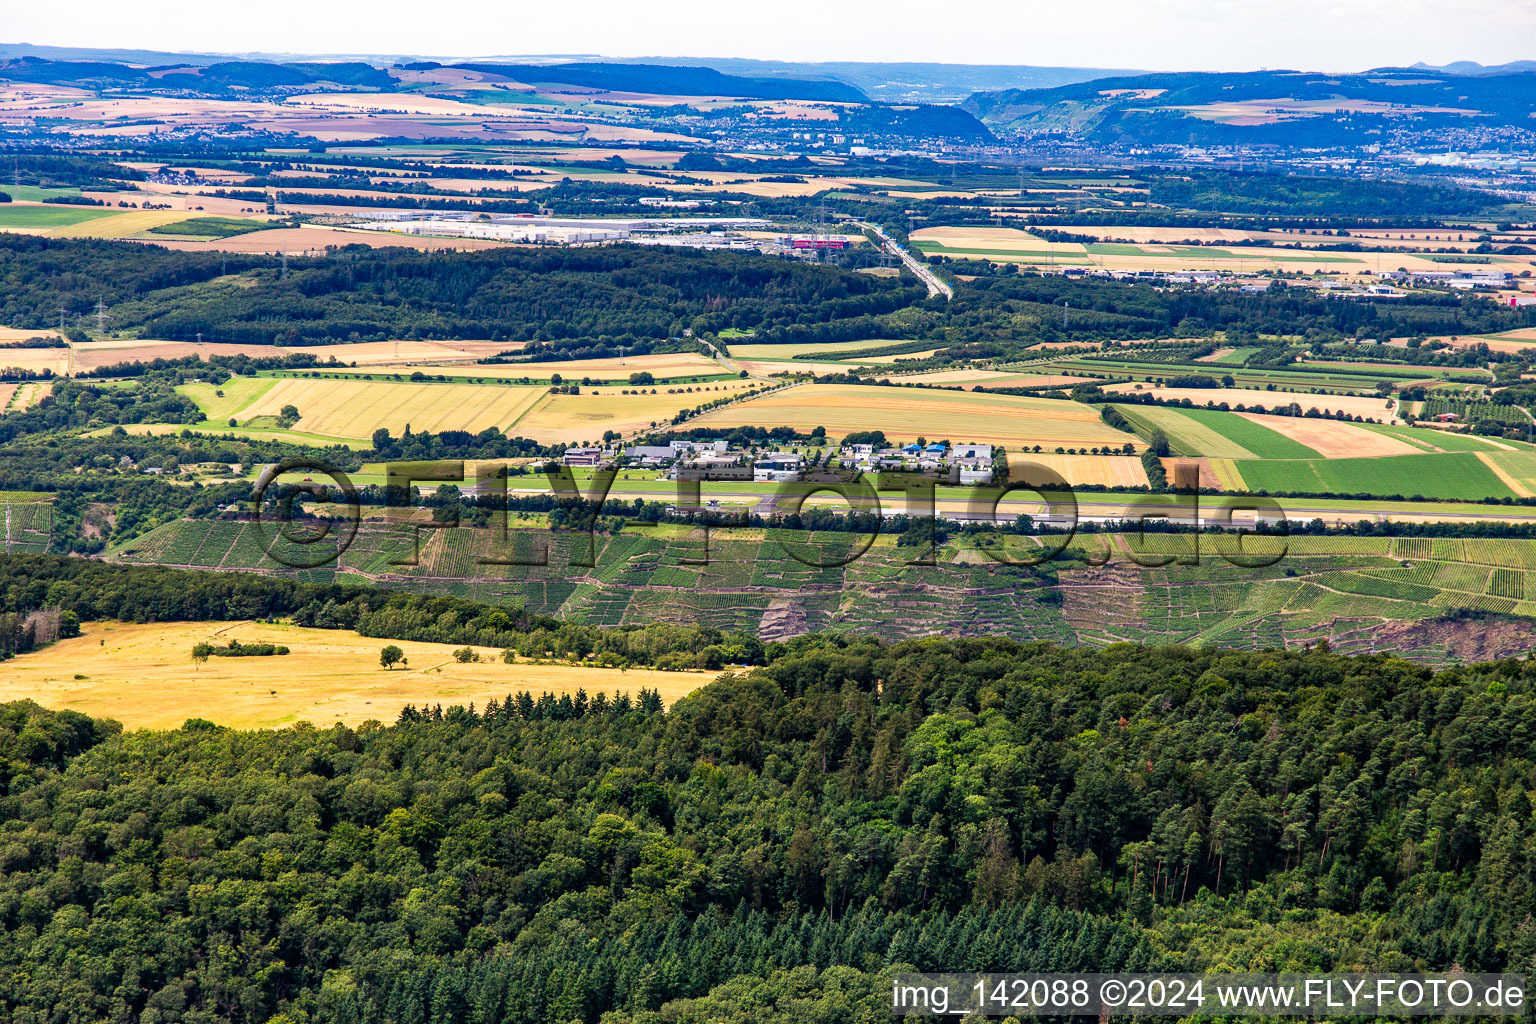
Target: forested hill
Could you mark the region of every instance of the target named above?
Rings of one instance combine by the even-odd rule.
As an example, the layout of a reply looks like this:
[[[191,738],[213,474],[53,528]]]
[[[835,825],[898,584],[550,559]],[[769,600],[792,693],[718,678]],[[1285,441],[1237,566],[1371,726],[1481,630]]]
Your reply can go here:
[[[175,252],[123,242],[62,241],[0,233],[0,323],[31,330],[57,323],[60,308],[79,313],[105,300],[118,328],[157,338],[288,344],[429,337],[558,342],[571,353],[604,352],[618,344],[635,354],[685,331],[782,327],[888,313],[918,301],[926,293],[919,285],[824,266],[730,252],[635,246],[553,249],[499,248],[469,253],[430,253],[401,248],[373,249],[356,246],[282,267],[274,257]]]
[[[1103,143],[1146,144],[1202,144],[1221,143],[1343,145],[1370,145],[1385,134],[1497,127],[1526,127],[1536,107],[1536,72],[1471,77],[1424,69],[1381,69],[1361,74],[1335,74],[1289,70],[1246,72],[1164,72],[1104,78],[1052,88],[978,92],[962,105],[996,131],[1065,133]]]
[[[1394,658],[1117,647],[1089,653],[977,640],[807,648],[748,675],[722,679],[674,705],[499,700],[485,707],[404,714],[399,725],[241,733],[194,721],[176,732],[121,734],[112,725],[19,703],[0,708],[0,815],[0,1016],[7,1020],[300,1021],[759,1022],[885,1020],[891,966],[973,970],[1174,969],[1527,971],[1536,966],[1536,824],[1532,812],[1536,664],[1520,660],[1432,673]]]

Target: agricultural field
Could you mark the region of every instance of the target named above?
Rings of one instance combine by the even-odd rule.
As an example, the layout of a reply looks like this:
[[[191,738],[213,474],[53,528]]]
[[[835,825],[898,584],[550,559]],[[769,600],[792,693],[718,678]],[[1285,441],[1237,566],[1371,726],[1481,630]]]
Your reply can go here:
[[[1007,263],[1077,265],[1132,272],[1153,271],[1168,272],[1218,270],[1248,275],[1268,271],[1296,274],[1320,272],[1366,275],[1401,268],[1411,271],[1443,270],[1446,262],[1459,259],[1455,254],[1382,252],[1380,245],[1400,243],[1381,240],[1348,241],[1357,251],[1317,250],[1307,245],[1339,244],[1339,238],[1305,238],[1284,233],[1179,227],[1165,228],[1115,227],[1081,229],[1082,233],[1121,238],[1136,237],[1137,241],[1049,242],[1018,228],[972,226],[923,228],[911,234],[913,247],[927,254]],[[1492,257],[1468,256],[1465,263],[1482,265],[1484,259],[1498,268],[1518,273],[1530,268],[1530,259],[1517,256]],[[1210,242],[1244,243],[1224,246]],[[1300,242],[1303,248],[1288,248]]]
[[[112,216],[115,211],[98,208],[61,205],[25,205],[18,203],[0,205],[0,230],[17,231],[27,233],[52,233],[71,226],[78,225],[100,218]]]
[[[1499,438],[1489,438],[1449,429],[1438,429],[1426,426],[1413,427],[1378,424],[1359,424],[1362,429],[1402,441],[1416,450],[1428,452],[1487,452],[1527,451],[1536,450],[1522,442]]]
[[[41,373],[46,370],[56,375],[65,375],[69,371],[70,353],[67,348],[39,347],[18,347],[16,348],[0,348],[0,368],[20,370],[32,373]]]
[[[151,235],[203,239],[219,239],[262,229],[266,223],[265,219],[238,218],[219,216],[205,216],[151,226],[148,230]]]
[[[296,430],[329,437],[366,438],[382,426],[399,436],[408,424],[415,431],[467,430],[475,433],[493,425],[507,432],[540,401],[549,398],[546,388],[471,384],[361,381],[330,378],[277,378],[269,386],[251,385],[254,394],[249,402],[229,412],[241,425],[272,426],[284,406],[293,405],[301,412]]]
[[[481,340],[403,340],[360,342],[301,348],[279,347],[267,350],[283,354],[305,352],[325,361],[332,357],[344,364],[371,369],[382,366],[405,367],[404,374],[426,368],[423,364],[456,363],[472,363],[476,360],[517,351],[524,346],[524,342]]]
[[[1416,449],[1400,439],[1368,429],[1363,425],[1319,418],[1237,413],[1239,417],[1293,441],[1298,447],[1285,454],[1272,447],[1256,454],[1269,458],[1311,458],[1314,454],[1325,458],[1378,457],[1413,454]]]
[[[1236,460],[1237,469],[1250,491],[1350,494],[1396,495],[1442,500],[1476,500],[1486,498],[1512,498],[1518,495],[1494,468],[1475,453],[1401,455],[1387,458],[1348,458],[1305,460]]]
[[[1143,383],[1120,383],[1103,386],[1106,393],[1152,393],[1159,401],[1174,402],[1187,400],[1201,407],[1207,403],[1226,404],[1232,408],[1262,406],[1269,410],[1295,404],[1304,412],[1315,409],[1322,413],[1343,413],[1352,417],[1358,416],[1383,422],[1397,422],[1396,399],[1385,399],[1374,395],[1321,393],[1260,388],[1184,388],[1150,385]]]
[[[187,432],[202,436],[230,436],[243,439],[280,441],[304,446],[319,447],[341,446],[355,450],[368,449],[371,445],[371,440],[320,435],[275,427],[253,427],[243,426],[229,427],[225,422],[205,421],[197,424],[147,423],[122,425],[122,429],[131,436],[162,436]],[[98,437],[110,435],[116,428],[103,427],[84,432],[85,437]]]
[[[1163,430],[1176,454],[1236,459],[1302,459],[1318,457],[1317,451],[1244,414],[1216,410],[1176,408],[1156,406],[1116,405],[1116,410],[1149,433],[1154,429]],[[1265,417],[1264,421],[1288,419],[1284,417]]]
[[[1475,423],[1487,420],[1495,421],[1506,425],[1524,428],[1532,426],[1532,418],[1518,406],[1497,403],[1490,401],[1468,401],[1439,398],[1431,398],[1415,404],[1415,414],[1422,419],[1433,419],[1445,415],[1453,415],[1461,423]]]
[[[1027,467],[1043,466],[1057,474],[1073,486],[1094,485],[1109,487],[1145,487],[1148,483],[1146,472],[1139,458],[1127,456],[1061,455],[1053,453],[1030,453],[1024,454],[1009,452],[1010,482],[1036,483]]]
[[[623,394],[626,388],[616,386],[583,388],[580,395],[547,394],[515,422],[515,429],[507,432],[549,444],[597,442],[606,431],[615,430],[626,437],[655,426],[667,425],[678,412],[724,397],[762,389],[762,382],[744,380],[727,380],[721,382],[693,385],[690,390],[659,385],[642,393]],[[687,421],[685,429],[704,424],[704,418]]]
[[[700,353],[685,353],[633,355],[620,358],[577,360],[557,360],[436,367],[430,372],[448,375],[508,379],[527,377],[535,381],[547,381],[556,373],[569,383],[586,378],[623,383],[634,373],[650,372],[657,381],[681,378],[691,379],[734,376],[716,361]],[[382,372],[409,374],[420,367],[383,365],[377,368]]]
[[[3,545],[0,549],[10,554],[41,553],[47,550],[51,538],[53,509],[49,495],[0,491],[0,532],[3,536]]]
[[[52,708],[73,710],[119,721],[129,728],[173,729],[191,716],[238,728],[276,728],[306,721],[322,727],[338,721],[354,726],[371,719],[391,723],[405,704],[483,704],[518,691],[565,693],[657,689],[668,704],[713,679],[712,674],[638,669],[617,670],[565,664],[502,663],[499,649],[477,648],[479,663],[458,663],[452,655],[456,645],[372,639],[351,631],[312,629],[283,624],[219,622],[137,624],[105,622],[85,624],[83,634],[9,661],[0,680],[0,701],[32,699]],[[202,640],[223,645],[231,641],[287,645],[289,655],[262,657],[212,657],[199,666],[191,658],[191,647]],[[379,650],[390,642],[403,649],[406,667],[387,670],[379,665]]]
[[[900,339],[882,338],[839,342],[770,344],[744,342],[738,343],[723,332],[720,337],[728,343],[730,357],[744,359],[788,360],[811,355],[824,357],[830,360],[854,359],[863,351],[917,343]],[[895,358],[883,356],[879,359]]]
[[[176,388],[179,392],[193,399],[209,420],[223,422],[245,409],[277,385],[280,379],[272,377],[240,377],[236,376],[217,386],[202,382],[180,385]]]
[[[135,210],[123,211],[108,209],[99,212],[106,214],[59,227],[49,233],[56,237],[119,239],[145,237],[152,239],[160,237],[150,233],[154,228],[186,221],[187,215],[186,211],[168,210]]]
[[[1362,363],[1295,363],[1282,369],[1237,367],[1223,368],[1219,375],[1232,375],[1234,388],[1240,391],[1295,392],[1305,389],[1352,394],[1371,394],[1382,379],[1402,383],[1437,380],[1455,372],[1463,374],[1476,371],[1438,367],[1383,366],[1374,369]],[[1132,353],[1087,358],[1070,356],[1006,367],[1019,370],[1096,377],[1110,382],[1106,387],[1130,384],[1125,390],[1135,390],[1134,383],[1157,384],[1180,375],[1195,373],[1218,376],[1208,363],[1163,363],[1137,360]],[[1218,389],[1194,389],[1213,392]]]
[[[882,430],[889,440],[907,442],[918,437],[1000,445],[1016,451],[1039,444],[1045,448],[1140,445],[1134,437],[1104,424],[1094,408],[1066,401],[972,392],[862,385],[809,384],[790,388],[708,412],[688,424],[692,427],[728,428],[746,425],[787,425],[805,433],[822,425],[833,439],[858,431]]]
[[[1474,335],[1443,337],[1437,337],[1430,340],[1443,341],[1457,348],[1465,348],[1484,343],[1492,351],[1506,353],[1521,353],[1536,346],[1536,329],[1525,328],[1489,335]]]
[[[971,390],[978,386],[989,388],[1071,387],[1080,383],[1093,383],[1090,378],[1053,374],[1033,374],[996,370],[963,368],[961,369],[928,371],[915,374],[904,374],[894,378],[901,383],[913,383],[946,386],[961,386]]]

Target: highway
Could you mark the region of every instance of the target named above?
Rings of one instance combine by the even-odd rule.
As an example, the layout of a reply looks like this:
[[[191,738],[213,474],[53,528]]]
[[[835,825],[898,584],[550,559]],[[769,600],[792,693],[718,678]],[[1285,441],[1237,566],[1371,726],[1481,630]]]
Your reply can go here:
[[[900,258],[904,265],[926,285],[930,297],[941,294],[948,300],[953,300],[953,289],[936,275],[926,264],[893,240],[878,226],[864,222],[859,222],[860,227],[875,234],[880,240],[882,249]]]

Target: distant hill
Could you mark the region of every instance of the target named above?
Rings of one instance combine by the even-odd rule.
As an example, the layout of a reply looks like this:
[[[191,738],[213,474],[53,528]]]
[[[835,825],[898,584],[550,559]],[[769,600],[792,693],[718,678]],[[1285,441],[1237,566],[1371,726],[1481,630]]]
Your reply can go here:
[[[739,83],[733,94],[767,91],[766,82],[829,83],[848,86],[871,101],[893,103],[954,104],[979,91],[1050,88],[1106,77],[1136,74],[1135,70],[1019,65],[990,65],[919,62],[799,62],[717,57],[654,56],[630,58],[572,55],[489,55],[473,62],[478,65],[495,64],[523,69],[529,66],[553,67],[640,66],[713,69],[723,75],[756,83],[743,92]],[[404,61],[433,65],[452,62],[420,55],[376,55],[212,54],[132,49],[112,49],[0,43],[0,62],[33,56],[51,61],[116,63],[149,67],[183,66],[196,67],[247,61],[274,63],[359,62],[384,67]],[[822,98],[818,95],[773,98]]]
[[[449,65],[454,68],[506,75],[521,81],[541,86],[564,85],[580,88],[665,95],[735,97],[757,99],[783,99],[865,103],[870,99],[853,86],[837,81],[818,81],[783,78],[750,78],[728,75],[707,67],[595,62],[541,65],[529,64],[468,63]]]
[[[1483,65],[1474,61],[1459,61],[1445,65],[1435,66],[1420,62],[1411,66],[1411,70],[1438,71],[1453,75],[1472,76],[1481,76],[1531,72],[1536,72],[1536,60],[1521,60],[1498,65]]]
[[[707,67],[730,75],[757,78],[841,81],[856,88],[872,100],[893,103],[958,103],[976,91],[1047,88],[1088,81],[1108,76],[1140,73],[1133,70],[1011,65],[984,65],[917,62],[789,62],[730,58],[654,57],[631,60],[615,59],[613,63],[660,63],[672,65]]]
[[[358,62],[318,63],[281,63],[250,61],[229,61],[200,66],[182,63],[145,68],[119,62],[95,61],[62,61],[29,56],[0,61],[0,79],[33,83],[85,87],[137,87],[147,89],[216,92],[234,88],[250,90],[311,85],[324,82],[373,89],[390,89],[395,81],[386,71],[370,64]]]
[[[1250,144],[1351,146],[1382,142],[1406,132],[1425,135],[1465,130],[1536,129],[1536,73],[1471,76],[1432,70],[1388,69],[1351,75],[1293,71],[1237,73],[1161,73],[1107,78],[1049,89],[991,91],[973,95],[961,106],[1004,135],[1071,137],[1103,145]]]

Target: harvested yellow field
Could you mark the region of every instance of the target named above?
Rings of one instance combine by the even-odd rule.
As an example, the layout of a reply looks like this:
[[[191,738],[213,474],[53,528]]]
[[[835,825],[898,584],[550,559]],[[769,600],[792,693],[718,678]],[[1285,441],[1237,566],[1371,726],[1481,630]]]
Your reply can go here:
[[[1306,392],[1239,388],[1183,388],[1161,387],[1145,382],[1130,382],[1103,387],[1108,393],[1152,393],[1161,401],[1182,401],[1187,399],[1195,405],[1203,407],[1208,401],[1217,404],[1225,403],[1234,410],[1239,404],[1249,408],[1262,404],[1266,409],[1281,408],[1296,403],[1304,412],[1314,408],[1323,413],[1342,412],[1350,416],[1359,416],[1385,423],[1397,422],[1396,400],[1366,395],[1315,394]]]
[[[842,190],[851,187],[836,180],[819,178],[809,178],[801,182],[779,182],[748,179],[727,186],[730,191],[765,198],[776,198],[809,196],[828,190]],[[717,191],[719,187],[714,185],[661,183],[660,187],[672,192],[684,193]]]
[[[1340,244],[1338,236],[1321,234],[1323,229],[1295,229],[1260,231],[1229,228],[1172,225],[1156,226],[1109,225],[1105,226],[1063,225],[1057,229],[1067,233],[1088,236],[1104,241],[1137,244],[1178,244],[1188,242],[1268,242],[1279,245],[1321,246]],[[1463,228],[1430,230],[1352,228],[1347,240],[1349,244],[1363,248],[1386,247],[1416,249],[1468,249],[1476,247],[1481,230]]]
[[[734,363],[751,374],[765,377],[779,375],[815,375],[844,374],[855,367],[865,365],[885,365],[887,360],[819,361],[791,360],[755,360],[735,359]]]
[[[1526,498],[1536,496],[1531,488],[1536,482],[1531,480],[1528,475],[1521,475],[1518,468],[1509,464],[1507,460],[1498,458],[1501,453],[1478,452],[1477,456],[1517,497]],[[1529,464],[1522,459],[1521,468]]]
[[[464,250],[490,248],[505,244],[495,240],[466,238],[438,238],[406,235],[385,231],[355,230],[317,225],[306,225],[301,227],[268,229],[206,241],[177,240],[148,236],[156,245],[184,251],[213,251],[258,253],[321,254],[328,248],[359,244],[375,247],[406,247],[422,250]],[[297,209],[301,212],[326,212],[346,214],[354,212],[347,208],[315,207],[292,207],[286,200],[282,205],[283,210]]]
[[[1236,461],[1229,458],[1208,458],[1201,460],[1209,465],[1211,472],[1215,479],[1217,488],[1224,491],[1246,491],[1248,487],[1236,465]]]
[[[623,395],[621,386],[585,389],[578,395],[548,395],[518,422],[514,434],[549,444],[598,441],[606,430],[614,430],[627,437],[653,426],[665,427],[678,412],[738,392],[755,388],[759,382],[727,381],[714,384],[693,386],[693,392],[668,393],[667,388],[659,385],[654,393]],[[687,422],[688,427],[705,422],[701,419]]]
[[[275,350],[282,353],[301,352],[315,355],[322,362],[333,356],[340,362],[349,364],[356,363],[359,368],[380,369],[408,374],[424,367],[416,364],[464,363],[522,349],[525,342],[478,340],[401,340],[395,341],[346,343],[333,345],[285,348]]]
[[[0,348],[0,368],[24,370],[36,374],[48,369],[57,375],[67,373],[69,365],[69,350],[64,348]]]
[[[1536,329],[1524,328],[1492,335],[1473,335],[1449,337],[1438,337],[1431,340],[1444,342],[1455,348],[1468,348],[1485,344],[1491,351],[1514,354],[1536,347]]]
[[[659,380],[663,378],[713,376],[729,372],[712,359],[699,353],[685,353],[633,355],[621,358],[507,363],[463,368],[467,372],[489,376],[492,372],[503,377],[517,377],[528,376],[534,379],[547,379],[556,372],[567,381],[579,381],[583,376],[607,380],[622,380],[635,373],[648,372]]]
[[[497,180],[493,179],[437,178],[428,179],[427,183],[434,189],[440,191],[467,194],[485,190],[508,192],[522,192],[535,191],[549,188],[558,183],[558,179],[550,175],[540,179]]]
[[[1173,228],[1135,229],[1117,226],[1093,232],[1115,239],[1111,244],[1049,243],[1016,228],[970,226],[928,228],[912,233],[913,245],[927,244],[936,254],[1000,261],[1047,262],[1055,260],[1074,265],[1129,272],[1210,270],[1249,274],[1267,271],[1306,275],[1318,271],[1365,275],[1401,267],[1411,271],[1444,270],[1451,265],[1409,253],[1384,253],[1371,244],[1362,252],[1320,251],[1311,246],[1337,240],[1279,233],[1230,232],[1217,229]],[[1531,257],[1506,256],[1478,266],[1518,273],[1531,268]],[[1204,246],[1179,243],[1216,243]]]
[[[43,329],[25,329],[0,327],[0,343],[8,343],[20,341],[26,341],[36,337],[46,337],[50,338],[59,336],[56,331]]]
[[[160,225],[179,222],[187,219],[186,211],[168,210],[131,210],[125,212],[55,229],[48,233],[54,236],[117,239],[140,234]]]
[[[487,112],[485,107],[445,98],[407,94],[361,93],[321,93],[289,96],[284,102],[291,106],[342,111],[407,113],[438,115],[458,115],[484,118]]]
[[[494,425],[506,432],[541,399],[549,397],[545,388],[501,385],[364,381],[333,378],[283,378],[234,415],[242,424],[256,417],[277,417],[284,406],[294,405],[301,414],[295,428],[303,432],[339,437],[366,438],[382,426],[399,436],[408,424],[414,432],[439,432],[447,430],[481,431]]]
[[[790,360],[802,355],[816,354],[831,359],[856,359],[861,351],[904,343],[904,339],[881,339],[839,342],[776,344],[760,344],[727,340],[730,356],[748,359],[779,360]],[[916,358],[920,353],[908,353],[901,356],[880,357],[884,359],[907,358]]]
[[[1026,231],[1015,228],[992,228],[973,226],[953,226],[924,228],[910,234],[911,242],[934,242],[951,249],[994,250],[1014,250],[1038,252],[1055,250],[1079,255],[1084,251],[1081,243],[1049,243]]]
[[[275,728],[305,721],[324,727],[338,721],[354,726],[370,719],[391,723],[405,704],[477,704],[520,691],[562,693],[658,689],[668,704],[711,680],[714,674],[631,669],[626,671],[560,664],[503,664],[498,649],[476,648],[482,661],[463,665],[453,658],[454,645],[367,638],[354,632],[241,622],[127,624],[87,623],[81,637],[61,641],[10,661],[0,679],[0,701],[31,699],[47,707],[115,719],[129,728],[173,728],[194,717],[238,728]],[[202,641],[223,645],[231,639],[288,646],[290,655],[262,657],[213,657],[200,666],[191,660],[191,648]],[[390,643],[402,648],[408,664],[385,671],[379,664],[379,651]]]
[[[1072,485],[1099,485],[1111,487],[1148,486],[1148,480],[1139,457],[1127,456],[1059,455],[1053,453],[1009,453],[1010,482],[1044,483],[1047,478],[1031,471],[1031,467],[1043,467],[1055,473]]]
[[[1096,409],[1066,401],[984,393],[867,385],[809,384],[781,390],[709,412],[686,424],[689,428],[787,425],[805,433],[822,425],[832,439],[854,432],[880,430],[892,441],[911,441],[917,437],[1003,445],[1014,451],[1038,444],[1046,448],[1112,445],[1118,447],[1136,439],[1103,423]]]
[[[1140,226],[1124,225],[1090,226],[1075,225],[1058,228],[1063,232],[1097,238],[1101,240],[1133,243],[1178,243],[1188,241],[1235,241],[1271,237],[1278,239],[1288,237],[1281,234],[1215,227],[1174,226]]]
[[[1025,374],[1004,370],[957,369],[936,371],[900,376],[899,381],[925,384],[1000,387],[1031,387],[1060,386],[1069,387],[1080,382],[1092,382],[1092,378],[1053,374]]]
[[[1323,458],[1379,457],[1414,454],[1421,450],[1399,439],[1354,424],[1330,419],[1238,413],[1242,417],[1283,435],[1318,452]]]

